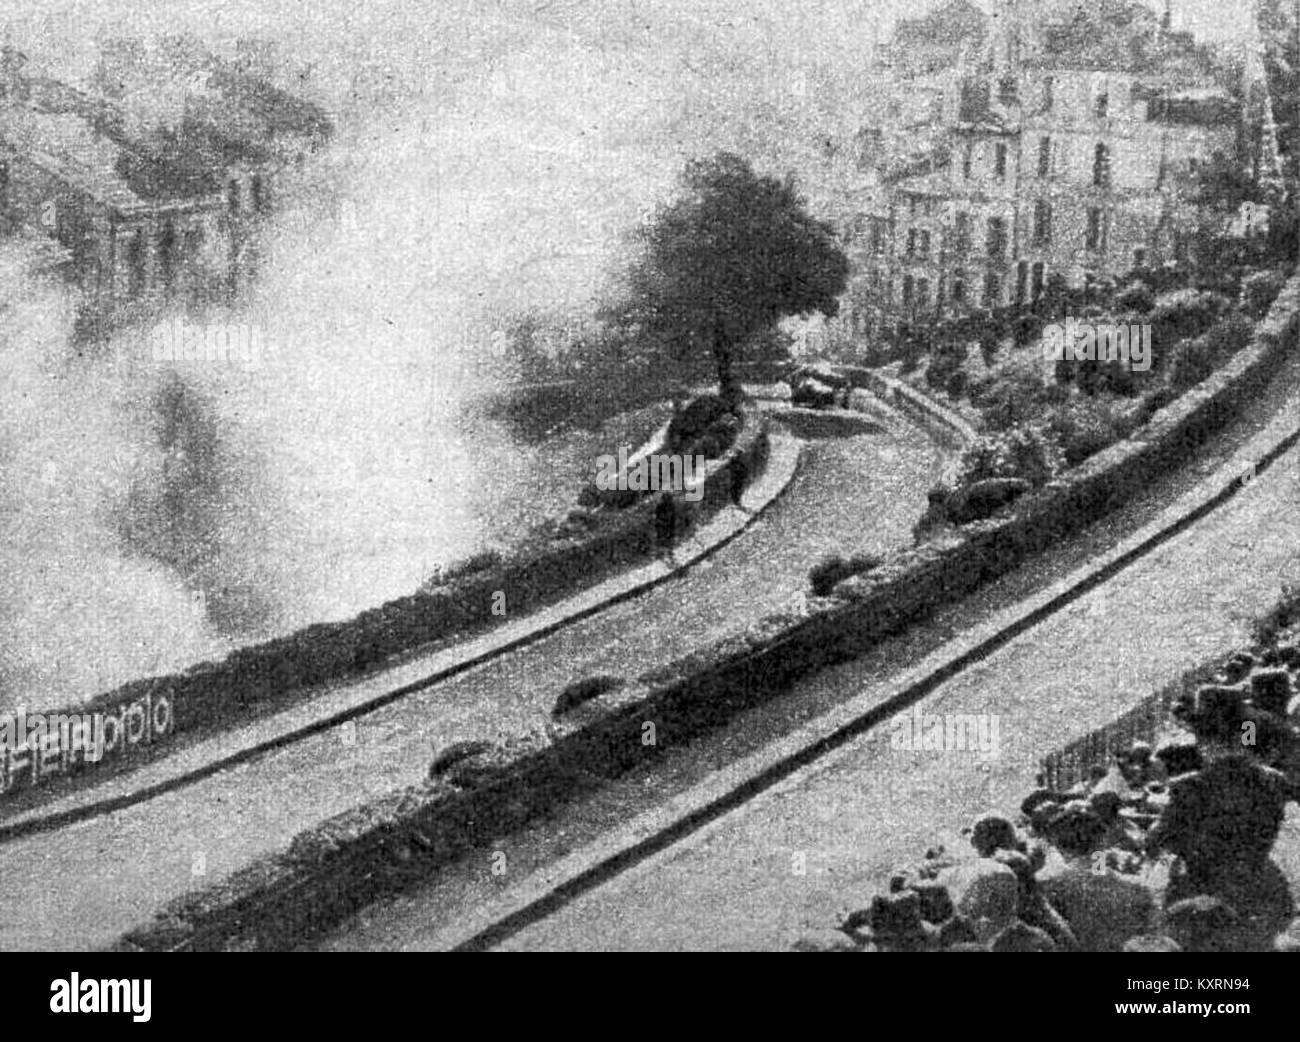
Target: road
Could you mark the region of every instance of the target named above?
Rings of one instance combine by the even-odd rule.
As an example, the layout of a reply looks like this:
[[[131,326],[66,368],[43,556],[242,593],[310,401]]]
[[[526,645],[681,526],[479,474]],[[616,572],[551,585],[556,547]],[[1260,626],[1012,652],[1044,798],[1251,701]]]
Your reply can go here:
[[[719,552],[665,584],[474,669],[359,718],[355,732],[319,734],[124,810],[0,846],[0,872],[9,884],[0,897],[0,949],[74,950],[104,944],[176,895],[239,867],[260,854],[281,847],[298,831],[362,801],[423,777],[433,750],[464,738],[520,731],[540,722],[565,684],[595,673],[633,674],[672,660],[780,606],[794,590],[806,587],[806,570],[825,552],[882,551],[906,542],[945,454],[910,427],[872,422],[860,416],[789,413],[789,425],[809,443],[791,488],[756,524]]]
[[[1248,643],[1250,622],[1275,602],[1280,582],[1300,575],[1300,449],[1293,449],[1234,499],[1127,570],[931,693],[919,706],[927,714],[981,714],[998,722],[997,755],[982,762],[970,751],[916,752],[892,746],[892,725],[871,731],[758,795],[738,808],[505,941],[507,950],[783,950],[801,933],[834,925],[851,907],[862,907],[895,867],[913,862],[935,841],[961,846],[960,828],[987,809],[1011,812],[1030,789],[1042,753],[1106,722],[1188,666]],[[1300,818],[1292,807],[1279,848],[1294,884],[1299,882]],[[861,683],[856,662],[809,680],[810,685]],[[421,947],[419,933],[411,933],[406,947]]]
[[[634,869],[659,874],[643,884],[614,879],[508,942],[504,947],[780,947],[805,925],[825,926],[827,912],[860,882],[865,892],[897,858],[912,858],[976,807],[1006,791],[1018,802],[1031,771],[1027,762],[1110,717],[1175,671],[1242,638],[1248,618],[1275,598],[1295,541],[1287,523],[1298,498],[1292,453],[1266,472],[1249,495],[1273,497],[1267,510],[1240,493],[1229,514],[1203,519],[1208,532],[1188,556],[1170,557],[1172,542],[1144,564],[1164,586],[1148,595],[1140,584],[1110,609],[1108,592],[1067,613],[1052,632],[1040,626],[1006,653],[1028,671],[1000,674],[993,690],[986,660],[971,677],[985,679],[983,700],[1015,707],[1021,683],[1042,684],[1041,708],[1016,719],[997,771],[963,795],[940,772],[908,782],[905,766],[867,747],[844,754],[849,764],[869,765],[857,773],[846,767],[844,792],[822,792],[786,820],[761,819],[767,838],[725,839],[748,809],[738,809],[699,837],[722,833],[708,862],[694,834],[659,857],[706,867]],[[1291,357],[1232,424],[1203,444],[1186,464],[1151,482],[1104,519],[1027,560],[1023,565],[843,665],[822,672],[627,774],[411,890],[364,909],[315,946],[327,950],[429,950],[456,944],[674,822],[721,788],[719,779],[791,740],[792,733],[850,705],[869,704],[921,663],[950,654],[951,649],[1108,554],[1160,518],[1215,471],[1234,472],[1278,429],[1294,428],[1300,396],[1300,358]],[[877,786],[871,826],[841,836],[826,821],[870,780]],[[1182,604],[1165,631],[1149,626],[1147,617],[1167,604]],[[1180,581],[1206,562],[1220,563],[1207,587]],[[905,805],[888,800],[897,771],[899,790],[914,802]],[[787,878],[797,853],[804,853],[805,876]],[[1274,514],[1283,522],[1277,538],[1263,538]],[[794,829],[798,813],[816,824],[804,835]],[[1244,580],[1234,581],[1231,569],[1245,560]],[[1161,655],[1147,660],[1143,654],[1159,639]],[[742,892],[752,885],[761,897],[747,903]],[[709,887],[706,872],[717,872],[717,885]],[[1032,667],[1040,648],[1044,667]]]

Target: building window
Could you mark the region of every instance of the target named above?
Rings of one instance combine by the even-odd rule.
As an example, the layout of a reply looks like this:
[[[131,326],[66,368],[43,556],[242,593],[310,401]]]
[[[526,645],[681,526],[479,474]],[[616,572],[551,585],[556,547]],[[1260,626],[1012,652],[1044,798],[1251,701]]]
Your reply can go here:
[[[1005,218],[994,217],[988,220],[987,246],[988,256],[992,259],[1000,260],[1005,256],[1007,237]]]
[[[1098,143],[1095,148],[1094,157],[1093,184],[1097,187],[1109,187],[1111,182],[1110,159],[1109,147],[1103,143]]]
[[[930,256],[931,242],[931,233],[924,230],[919,232],[918,243],[918,254],[921,259],[928,260]]]
[[[1013,75],[1008,75],[1001,78],[999,82],[999,102],[1004,106],[1011,106],[1017,103],[1018,97],[1018,91],[1016,79]]]
[[[1054,100],[1054,77],[1050,75],[1044,77],[1042,84],[1042,94],[1041,107],[1044,112],[1049,111],[1053,108]]]
[[[917,298],[916,303],[918,307],[924,307],[928,304],[930,292],[930,279],[922,277],[917,280],[916,289]]]
[[[917,229],[909,227],[907,236],[906,255],[909,258],[914,258],[916,251]]]
[[[1146,250],[1142,248],[1134,249],[1133,258],[1133,267],[1137,269],[1144,268],[1146,263]]]
[[[1088,250],[1099,250],[1102,246],[1102,210],[1094,207],[1088,210],[1085,245]]]
[[[984,286],[984,296],[983,305],[990,307],[999,306],[1001,294],[1001,278],[996,272],[988,272],[985,277]]]
[[[143,232],[137,231],[132,235],[128,245],[127,254],[128,276],[128,295],[133,298],[138,296],[143,292],[145,283],[145,253],[143,237]]]
[[[257,174],[252,177],[250,184],[252,206],[255,212],[264,213],[268,211],[270,202],[268,186],[261,175]]]
[[[238,181],[234,180],[229,182],[227,195],[229,211],[233,214],[237,214],[240,209],[240,191]]]
[[[1017,265],[1016,273],[1015,294],[1015,301],[1017,305],[1023,304],[1025,300],[1026,296],[1029,269],[1028,262],[1024,261],[1020,261]]]
[[[995,151],[995,175],[999,178],[1004,178],[1006,175],[1008,147],[1003,143],[997,143]]]
[[[1049,177],[1051,162],[1051,137],[1046,135],[1039,138],[1038,161],[1038,177]]]
[[[968,180],[972,177],[972,158],[973,146],[969,143],[966,147],[963,158],[963,177]]]
[[[1108,88],[1103,84],[1099,89],[1095,99],[1095,113],[1097,117],[1102,118],[1106,117],[1108,113],[1109,101],[1109,97]]]
[[[6,161],[0,161],[0,207],[6,207],[8,204],[8,192],[10,176],[9,166]]]
[[[960,303],[964,303],[966,296],[966,289],[965,272],[959,272],[954,275],[952,286],[952,298],[954,302]]]
[[[912,275],[905,275],[903,280],[902,293],[902,303],[905,309],[911,307],[913,303],[914,293],[914,280]]]
[[[884,231],[882,223],[878,220],[872,222],[871,241],[872,252],[876,255],[883,255],[884,251]]]
[[[165,290],[170,291],[173,285],[175,276],[177,236],[172,221],[167,221],[158,239],[157,248],[160,279]]]
[[[1031,284],[1031,300],[1036,301],[1041,297],[1044,287],[1045,271],[1043,262],[1037,262],[1032,265]]]
[[[971,218],[968,212],[958,212],[955,217],[954,240],[954,248],[957,253],[964,253],[969,250],[971,242]]]
[[[1035,202],[1033,239],[1036,245],[1045,245],[1051,242],[1052,209],[1049,201],[1040,199]]]

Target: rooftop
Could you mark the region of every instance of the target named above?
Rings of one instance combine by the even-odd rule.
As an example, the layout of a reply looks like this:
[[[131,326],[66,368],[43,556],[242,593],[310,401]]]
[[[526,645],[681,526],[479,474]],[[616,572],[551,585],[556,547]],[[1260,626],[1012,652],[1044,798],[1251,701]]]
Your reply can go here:
[[[123,149],[106,137],[99,134],[80,116],[69,113],[48,113],[19,104],[0,105],[0,139],[67,183],[115,210],[130,210],[145,205],[118,170]]]

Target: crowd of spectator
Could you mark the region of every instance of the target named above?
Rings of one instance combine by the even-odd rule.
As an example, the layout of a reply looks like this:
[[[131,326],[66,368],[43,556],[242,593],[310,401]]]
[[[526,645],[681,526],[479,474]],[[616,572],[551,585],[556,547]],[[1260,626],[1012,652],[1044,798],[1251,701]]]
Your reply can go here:
[[[1212,680],[1174,703],[1170,723],[1153,744],[1140,741],[1092,770],[1088,780],[1062,792],[1040,787],[1024,799],[1016,816],[984,815],[964,831],[971,849],[954,853],[936,846],[918,864],[894,873],[887,890],[825,935],[804,937],[795,950],[890,951],[1225,951],[1300,950],[1300,923],[1287,879],[1271,856],[1290,800],[1300,801],[1300,700],[1294,697],[1300,669],[1300,644],[1281,644],[1257,654],[1235,654]]]

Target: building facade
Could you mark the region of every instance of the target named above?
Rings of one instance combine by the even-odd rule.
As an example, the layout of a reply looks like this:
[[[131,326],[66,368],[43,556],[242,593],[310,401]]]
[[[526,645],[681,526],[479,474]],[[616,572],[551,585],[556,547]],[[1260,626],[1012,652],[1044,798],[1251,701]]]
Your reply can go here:
[[[272,211],[277,178],[322,144],[330,130],[322,115],[214,58],[196,57],[184,81],[206,88],[187,100],[178,120],[142,127],[110,95],[90,93],[29,71],[24,56],[9,47],[0,53],[0,235],[57,243],[56,256],[43,265],[64,271],[84,292],[88,312],[104,324],[174,302],[193,303],[230,298],[256,270],[257,224]]]
[[[1241,161],[1242,110],[1219,70],[1188,36],[1158,25],[1138,48],[1063,46],[1049,26],[1035,27],[1011,5],[983,55],[949,68],[938,111],[942,143],[928,172],[880,179],[881,201],[865,218],[866,242],[850,241],[855,268],[846,311],[853,330],[878,331],[905,321],[957,316],[974,309],[1033,303],[1055,274],[1074,287],[1185,257],[1197,222],[1196,176],[1208,163]]]

